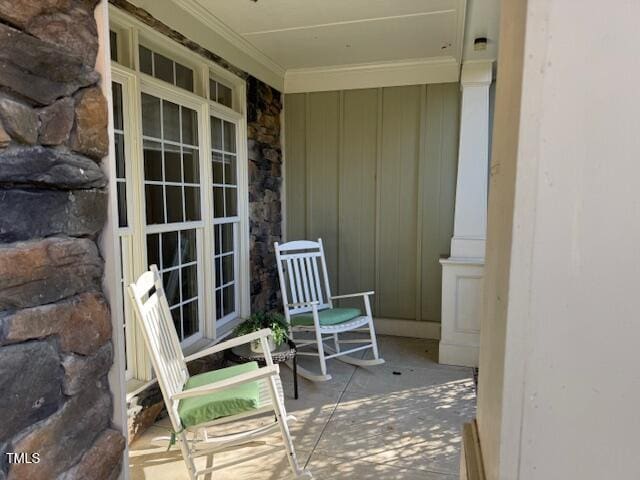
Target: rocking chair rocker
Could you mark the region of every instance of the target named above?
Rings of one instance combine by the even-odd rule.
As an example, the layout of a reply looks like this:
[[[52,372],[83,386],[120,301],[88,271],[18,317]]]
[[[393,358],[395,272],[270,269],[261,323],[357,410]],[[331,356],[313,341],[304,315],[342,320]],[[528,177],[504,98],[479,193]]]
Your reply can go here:
[[[236,448],[280,430],[293,478],[313,478],[309,472],[299,467],[287,422],[295,421],[295,417],[286,414],[278,365],[273,364],[266,339],[272,333],[268,328],[218,344],[185,359],[174,326],[160,276],[156,267],[152,265],[150,270],[141,275],[136,283],[130,285],[129,289],[145,341],[163,396],[172,426],[180,446],[191,480],[214,471],[215,466],[197,470],[194,458]],[[247,363],[191,376],[186,367],[187,362],[247,343],[257,339],[261,341],[265,356],[266,366],[261,368],[254,362]],[[261,427],[221,436],[212,437],[207,429],[221,424],[240,420],[269,412],[274,414],[276,421]]]
[[[326,360],[335,358],[343,362],[357,366],[370,366],[383,364],[384,360],[379,355],[369,297],[375,293],[371,291],[337,296],[331,296],[322,240],[316,241],[293,241],[282,244],[275,242],[275,248],[280,285],[283,300],[285,317],[290,327],[290,337],[298,346],[298,355],[319,356],[321,375],[316,374],[298,365],[297,370],[299,375],[313,381],[326,381],[332,378],[327,372]],[[362,297],[365,315],[358,308],[334,308],[333,301],[335,300]],[[341,340],[338,334],[355,331],[369,333],[369,339],[350,338]],[[374,359],[362,359],[351,356],[354,352],[371,349]],[[315,334],[313,339],[294,338],[294,334]],[[340,344],[363,344],[343,351]],[[318,347],[315,352],[300,351],[305,347]],[[326,340],[333,340],[333,346],[325,345]]]

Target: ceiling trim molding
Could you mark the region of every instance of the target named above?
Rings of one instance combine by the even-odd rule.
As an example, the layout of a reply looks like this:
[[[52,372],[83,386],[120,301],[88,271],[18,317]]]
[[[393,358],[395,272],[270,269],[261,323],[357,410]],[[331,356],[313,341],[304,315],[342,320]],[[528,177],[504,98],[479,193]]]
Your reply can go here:
[[[451,57],[440,59],[433,58],[374,63],[298,69],[290,69],[285,72],[285,93],[298,93],[307,92],[341,90],[422,84],[458,82],[460,77],[460,66],[457,60]]]
[[[284,77],[285,73],[285,69],[280,65],[262,52],[242,36],[233,30],[199,3],[197,0],[173,0],[175,4],[199,20],[212,30],[229,42],[237,47],[242,49],[245,53],[276,75]]]

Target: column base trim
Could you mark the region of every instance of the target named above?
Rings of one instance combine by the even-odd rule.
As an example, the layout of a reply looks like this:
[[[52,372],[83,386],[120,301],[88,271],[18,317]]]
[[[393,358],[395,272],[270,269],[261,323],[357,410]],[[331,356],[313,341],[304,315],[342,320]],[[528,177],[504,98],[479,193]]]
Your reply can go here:
[[[479,346],[464,345],[449,343],[440,340],[439,349],[439,363],[449,365],[473,367],[478,367],[479,361]]]
[[[486,480],[479,436],[476,419],[471,422],[463,425],[463,434],[462,447],[460,459],[460,480]]]

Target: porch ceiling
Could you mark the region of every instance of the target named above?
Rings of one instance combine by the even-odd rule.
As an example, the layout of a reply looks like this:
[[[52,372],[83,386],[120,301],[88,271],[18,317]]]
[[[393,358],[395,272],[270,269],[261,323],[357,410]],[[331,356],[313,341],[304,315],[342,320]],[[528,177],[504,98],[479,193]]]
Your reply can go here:
[[[497,55],[499,0],[262,0],[129,0],[163,22],[220,56],[230,63],[282,91],[289,93],[452,82],[458,81],[461,63],[469,61],[494,61]],[[488,48],[482,51],[473,50],[474,39],[478,37],[488,37]]]
[[[388,62],[400,60],[454,60],[459,62],[462,54],[466,0],[348,0],[325,0],[321,2],[292,0],[187,0],[204,9],[285,70],[346,65]]]
[[[404,0],[400,2],[385,0],[328,0],[320,2],[302,2],[294,0],[197,0],[234,30],[285,69],[305,68],[332,65],[356,64],[419,58],[448,58],[457,56],[460,49],[460,31],[464,17],[464,0]]]

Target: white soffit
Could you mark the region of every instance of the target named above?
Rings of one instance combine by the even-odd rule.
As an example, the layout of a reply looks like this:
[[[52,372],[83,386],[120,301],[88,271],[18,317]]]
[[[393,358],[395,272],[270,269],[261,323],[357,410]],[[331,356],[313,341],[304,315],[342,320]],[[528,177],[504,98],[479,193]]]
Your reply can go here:
[[[251,55],[255,60],[276,73],[284,73],[285,91],[308,91],[406,84],[457,81],[463,48],[466,0],[257,0],[175,0],[175,4],[192,14],[227,40]]]

